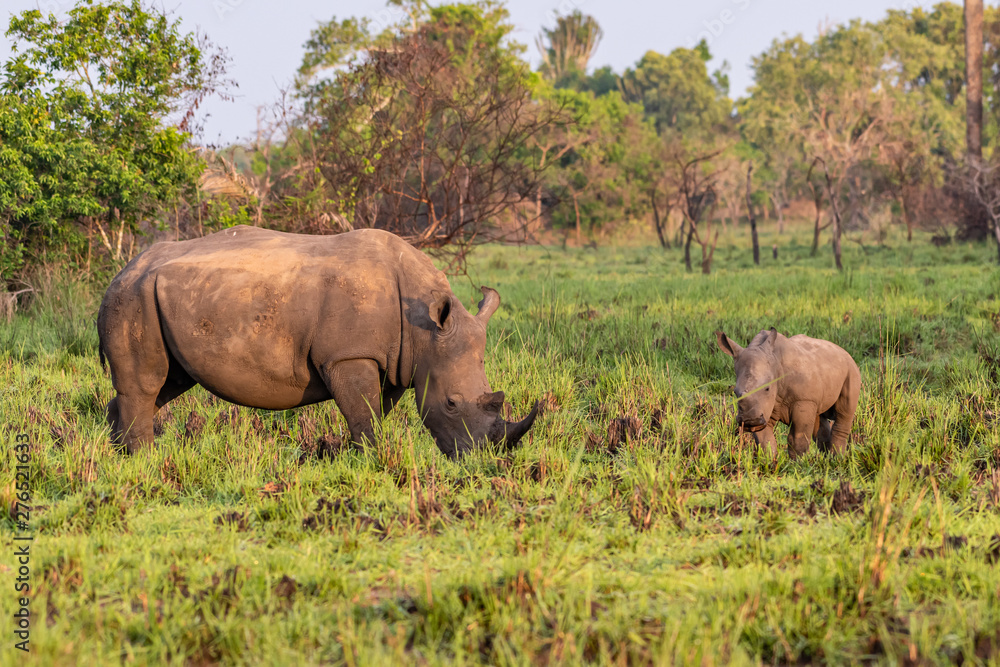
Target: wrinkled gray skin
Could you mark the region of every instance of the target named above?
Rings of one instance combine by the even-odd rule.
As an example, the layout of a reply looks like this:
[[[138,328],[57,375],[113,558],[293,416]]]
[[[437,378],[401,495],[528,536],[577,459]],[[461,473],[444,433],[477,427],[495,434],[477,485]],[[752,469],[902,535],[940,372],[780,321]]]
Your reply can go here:
[[[822,450],[832,449],[839,454],[844,452],[857,407],[861,381],[858,366],[847,352],[833,343],[800,335],[787,338],[773,328],[760,332],[745,349],[720,332],[716,332],[719,348],[734,359],[736,375],[735,393],[738,399],[737,421],[747,430],[753,432],[758,443],[769,448],[773,456],[777,456],[777,445],[773,430],[775,422],[789,424],[788,449],[791,458],[796,458],[807,451],[811,439],[815,439]]]
[[[297,235],[241,226],[189,241],[158,243],[131,261],[111,282],[97,315],[101,359],[108,364],[117,395],[106,407],[113,437],[132,451],[153,442],[153,416],[159,408],[199,383],[220,398],[245,406],[275,410],[295,408],[333,398],[344,415],[354,441],[373,440],[374,423],[388,413],[408,388],[414,388],[420,415],[443,453],[452,458],[484,439],[514,447],[537,416],[537,404],[523,421],[513,424],[499,418],[504,392],[493,392],[486,379],[484,361],[487,322],[500,303],[498,292],[483,286],[478,315],[471,315],[452,293],[446,278],[425,255],[389,232],[362,229],[335,236]]]

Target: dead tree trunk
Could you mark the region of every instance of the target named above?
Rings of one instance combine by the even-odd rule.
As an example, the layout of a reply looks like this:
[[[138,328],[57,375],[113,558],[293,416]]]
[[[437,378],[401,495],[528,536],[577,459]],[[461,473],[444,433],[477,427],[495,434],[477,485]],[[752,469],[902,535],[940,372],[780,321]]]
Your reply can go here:
[[[832,220],[825,225],[821,225],[822,203],[822,190],[816,186],[811,177],[812,171],[816,163],[822,159],[816,157],[810,165],[806,178],[813,193],[813,197],[815,212],[814,233],[810,256],[816,256],[821,232],[832,224]]]
[[[650,193],[651,206],[653,214],[654,225],[662,248],[667,249],[671,248],[669,237],[665,232],[664,227],[668,221],[670,211],[668,206],[666,217],[661,218],[658,206],[656,200],[656,195],[655,190],[651,190]]]
[[[689,273],[693,270],[691,260],[690,250],[695,230],[694,225],[688,221],[688,230],[684,250],[684,257],[686,269]]]
[[[753,164],[751,160],[748,167],[746,185],[746,199],[748,210],[748,217],[751,233],[753,257],[755,265],[760,265],[760,257],[758,236],[756,219],[753,208],[751,196],[752,178]]]

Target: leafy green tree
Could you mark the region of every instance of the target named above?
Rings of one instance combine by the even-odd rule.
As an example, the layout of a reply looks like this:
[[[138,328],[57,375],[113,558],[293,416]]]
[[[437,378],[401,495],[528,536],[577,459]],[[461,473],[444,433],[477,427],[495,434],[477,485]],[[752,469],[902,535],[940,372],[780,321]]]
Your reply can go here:
[[[645,203],[630,174],[634,171],[633,161],[639,160],[648,143],[657,141],[651,124],[645,117],[641,106],[627,103],[618,92],[613,92],[597,97],[591,92],[564,88],[556,89],[542,85],[536,91],[537,97],[563,110],[565,120],[550,125],[532,141],[532,154],[536,162],[546,167],[541,185],[561,204],[552,210],[552,222],[555,227],[574,232],[578,244],[583,242],[583,236],[606,231],[617,221],[644,210]]]
[[[178,23],[157,10],[144,7],[139,1],[101,3],[85,0],[69,11],[64,22],[33,9],[12,17],[6,35],[13,40],[14,54],[3,66],[0,90],[0,231],[4,238],[0,266],[7,281],[46,255],[79,257],[95,232],[113,259],[120,259],[128,249],[122,242],[138,230],[139,223],[196,186],[201,164],[187,145],[200,102],[207,96],[220,90],[225,59],[220,53],[206,57],[205,43],[193,34],[181,34]]]
[[[654,119],[658,132],[675,131],[684,135],[698,134],[705,136],[731,126],[732,103],[728,97],[728,80],[722,70],[710,75],[706,66],[711,57],[707,45],[703,42],[694,49],[676,48],[668,56],[649,50],[633,69],[627,70],[621,79],[626,101],[642,103],[647,114]]]

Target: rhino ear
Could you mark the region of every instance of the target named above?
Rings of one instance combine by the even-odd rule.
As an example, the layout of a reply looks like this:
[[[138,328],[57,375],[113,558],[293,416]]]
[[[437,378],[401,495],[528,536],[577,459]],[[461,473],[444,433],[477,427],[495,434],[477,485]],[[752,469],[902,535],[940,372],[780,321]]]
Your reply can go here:
[[[441,329],[447,328],[450,314],[452,307],[452,295],[448,294],[444,292],[436,290],[432,292],[428,313],[431,320]]]
[[[492,315],[500,305],[500,298],[498,293],[491,288],[485,286],[481,286],[483,297],[479,303],[477,316],[485,325],[489,320]]]
[[[761,330],[750,342],[749,346],[758,347],[765,347],[773,345],[776,335],[776,330],[773,328],[766,330]]]
[[[735,359],[743,350],[743,348],[727,337],[725,333],[721,331],[717,331],[716,334],[719,348],[725,353]]]

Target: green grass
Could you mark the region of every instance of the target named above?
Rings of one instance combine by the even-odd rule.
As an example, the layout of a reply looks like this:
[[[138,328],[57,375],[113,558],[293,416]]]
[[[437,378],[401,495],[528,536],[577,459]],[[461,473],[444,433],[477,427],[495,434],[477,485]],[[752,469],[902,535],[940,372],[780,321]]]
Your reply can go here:
[[[102,287],[68,284],[50,289],[31,311],[0,327],[0,502],[0,617],[14,612],[12,553],[13,446],[15,434],[26,429],[33,441],[32,654],[14,653],[10,623],[0,655],[30,664],[160,663],[189,664],[387,664],[391,660],[433,664],[610,662],[672,664],[860,662],[998,664],[1000,653],[1000,278],[992,246],[891,243],[892,247],[845,245],[845,273],[834,272],[827,249],[810,259],[808,229],[783,236],[780,259],[771,260],[769,236],[761,268],[752,267],[742,238],[723,240],[711,276],[684,273],[678,250],[484,247],[473,258],[469,276],[452,280],[457,295],[472,308],[481,283],[497,288],[504,300],[488,332],[487,372],[493,387],[505,390],[516,415],[544,396],[548,409],[517,452],[481,451],[454,463],[441,456],[417,418],[411,394],[385,424],[378,445],[363,453],[344,448],[329,458],[316,458],[316,438],[347,431],[333,403],[282,413],[235,409],[197,388],[169,406],[155,450],[146,455],[123,457],[108,442],[102,411],[112,389],[97,360],[94,318]],[[838,458],[815,451],[792,463],[783,449],[776,463],[736,439],[731,425],[732,361],[716,349],[714,331],[721,328],[741,343],[772,324],[780,331],[830,339],[849,350],[861,367],[865,387],[848,454]]]

